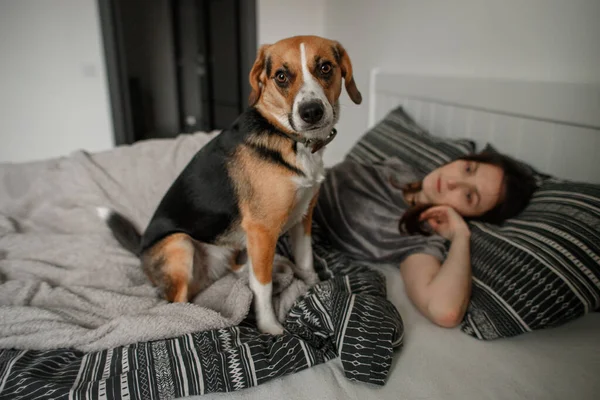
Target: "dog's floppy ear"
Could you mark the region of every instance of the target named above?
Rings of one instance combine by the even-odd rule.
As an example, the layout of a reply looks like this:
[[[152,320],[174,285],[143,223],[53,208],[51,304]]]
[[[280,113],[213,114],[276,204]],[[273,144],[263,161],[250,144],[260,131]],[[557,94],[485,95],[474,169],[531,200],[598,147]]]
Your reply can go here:
[[[260,97],[262,90],[264,84],[266,80],[266,73],[265,69],[267,61],[266,60],[266,51],[270,45],[263,45],[259,48],[256,59],[252,68],[249,75],[249,79],[252,90],[249,97],[249,105],[254,106],[258,101]]]
[[[335,42],[333,48],[335,57],[337,62],[340,66],[343,77],[345,81],[345,87],[348,94],[352,101],[356,104],[360,104],[362,101],[362,96],[360,92],[357,88],[356,84],[353,78],[353,74],[351,60],[347,53],[343,47],[339,42]]]

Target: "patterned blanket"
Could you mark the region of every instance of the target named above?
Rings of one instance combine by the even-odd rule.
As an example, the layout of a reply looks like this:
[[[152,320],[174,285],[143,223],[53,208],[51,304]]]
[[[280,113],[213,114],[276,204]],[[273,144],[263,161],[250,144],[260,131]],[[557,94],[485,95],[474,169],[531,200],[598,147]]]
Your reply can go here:
[[[401,346],[403,338],[402,320],[396,309],[386,298],[385,279],[377,272],[332,249],[316,224],[313,234],[315,265],[322,281],[295,302],[284,324],[287,331],[284,335],[274,336],[258,333],[251,315],[238,326],[194,333],[168,339],[143,342],[102,351],[84,353],[67,349],[42,351],[5,349],[0,351],[0,399],[121,399],[169,399],[215,392],[230,392],[262,384],[276,378],[340,357],[346,377],[351,380],[384,386],[395,348]],[[278,253],[293,259],[287,237],[283,237],[278,244]]]

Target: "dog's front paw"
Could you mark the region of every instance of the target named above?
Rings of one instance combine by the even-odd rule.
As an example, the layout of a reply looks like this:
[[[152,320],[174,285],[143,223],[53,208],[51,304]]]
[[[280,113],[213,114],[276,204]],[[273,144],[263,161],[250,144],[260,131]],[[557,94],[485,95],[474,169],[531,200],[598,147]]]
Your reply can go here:
[[[284,330],[283,326],[278,322],[275,320],[271,320],[269,321],[259,321],[257,322],[258,328],[261,333],[267,333],[273,335],[279,335],[283,334]]]

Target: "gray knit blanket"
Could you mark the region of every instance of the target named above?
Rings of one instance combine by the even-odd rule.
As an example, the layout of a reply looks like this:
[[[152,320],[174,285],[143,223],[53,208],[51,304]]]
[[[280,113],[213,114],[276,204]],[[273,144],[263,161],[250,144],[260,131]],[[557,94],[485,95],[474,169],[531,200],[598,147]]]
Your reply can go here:
[[[120,246],[97,214],[96,207],[101,206],[113,208],[132,220],[140,230],[144,228],[165,191],[195,153],[218,133],[213,132],[179,136],[175,139],[146,141],[96,154],[77,152],[63,158],[20,164],[0,164],[0,348],[47,349],[70,348],[85,351],[91,351],[238,325],[248,314],[252,299],[246,275],[229,274],[215,282],[189,304],[173,304],[160,299],[141,270],[139,260]],[[281,322],[295,300],[307,290],[305,284],[293,277],[290,260],[277,256],[274,281],[275,305]]]

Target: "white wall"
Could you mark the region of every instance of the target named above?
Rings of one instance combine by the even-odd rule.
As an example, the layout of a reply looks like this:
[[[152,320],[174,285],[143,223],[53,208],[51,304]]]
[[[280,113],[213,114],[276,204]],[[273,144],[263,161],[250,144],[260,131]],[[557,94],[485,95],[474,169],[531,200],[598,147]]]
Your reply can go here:
[[[91,151],[105,150],[113,146],[113,134],[103,50],[96,0],[0,0],[0,162],[12,162],[41,159],[64,155],[81,148]]]
[[[454,75],[568,82],[600,83],[600,0],[456,0],[452,1],[440,0],[325,0],[324,35],[340,41],[346,48],[353,61],[357,84],[363,95],[363,104],[357,107],[344,95],[341,120],[338,126],[338,136],[327,151],[326,162],[330,164],[339,161],[367,127],[368,95],[368,82],[370,69],[376,67],[388,67],[408,73]]]
[[[326,0],[303,0],[299,1],[285,0],[256,0],[257,14],[257,41],[259,45],[264,44],[271,44],[279,40],[290,36],[301,35],[315,35],[322,36],[324,33],[324,21]]]
[[[369,70],[374,67],[392,67],[406,72],[574,82],[600,82],[600,0],[457,0],[450,2],[443,0],[294,0],[257,0],[258,44],[268,43],[297,34],[323,35],[341,41],[353,59],[356,79],[365,100],[361,106],[352,105],[345,93],[342,98],[342,118],[338,126],[339,134],[328,150],[326,160],[328,164],[339,161],[367,126]],[[59,156],[80,148],[92,151],[113,147],[113,136],[102,44],[96,0],[0,0],[0,161],[19,161]]]

